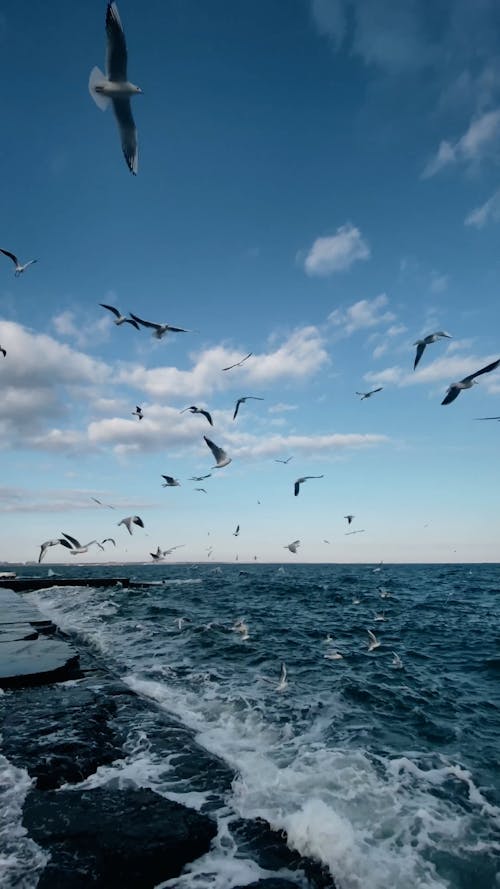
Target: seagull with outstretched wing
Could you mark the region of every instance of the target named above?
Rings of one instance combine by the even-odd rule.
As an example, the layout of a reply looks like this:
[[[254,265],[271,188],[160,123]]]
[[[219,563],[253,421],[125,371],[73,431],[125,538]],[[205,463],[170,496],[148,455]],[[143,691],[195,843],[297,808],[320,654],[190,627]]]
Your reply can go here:
[[[315,475],[313,476],[301,477],[295,481],[294,486],[294,496],[298,496],[301,484],[310,479],[317,479],[324,478],[324,475]]]
[[[37,262],[39,260],[35,259],[31,260],[24,264],[21,264],[16,255],[4,249],[0,248],[0,252],[12,260],[15,266],[15,277],[19,277],[29,266]]]
[[[140,318],[131,312],[130,314],[132,319],[142,326],[152,329],[154,330],[153,336],[159,339],[163,338],[168,332],[190,332],[189,330],[173,326],[165,323],[163,324],[152,322],[150,322]]]
[[[453,383],[449,387],[447,393],[441,404],[445,405],[449,404],[455,400],[463,389],[469,389],[476,384],[476,377],[495,370],[500,366],[500,358],[479,370],[463,378],[461,381]]]
[[[239,410],[240,404],[245,403],[248,399],[257,400],[265,400],[261,397],[251,396],[246,396],[238,399],[236,403],[233,415],[233,420],[235,420]]]
[[[214,468],[222,468],[228,465],[231,461],[231,459],[223,449],[219,447],[209,439],[205,436],[203,436],[205,441],[207,445],[211,451],[216,461]]]
[[[113,322],[118,326],[119,326],[125,323],[128,323],[138,330],[140,329],[138,323],[131,318],[128,318],[120,313],[120,311],[115,307],[111,305],[107,304],[98,304],[102,307],[108,310],[114,315],[116,320]]]
[[[450,338],[452,336],[443,331],[439,331],[428,335],[423,338],[418,340],[414,343],[417,347],[414,365],[414,370],[415,370],[422,356],[426,346],[435,342],[442,338]]]

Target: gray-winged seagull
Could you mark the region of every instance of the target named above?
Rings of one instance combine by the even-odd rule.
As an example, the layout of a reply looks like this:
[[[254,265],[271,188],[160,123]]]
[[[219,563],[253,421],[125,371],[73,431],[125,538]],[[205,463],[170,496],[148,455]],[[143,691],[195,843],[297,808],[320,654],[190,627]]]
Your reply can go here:
[[[142,519],[138,516],[128,516],[121,520],[118,524],[118,526],[125,525],[130,535],[133,535],[132,526],[134,524],[140,527],[145,528]]]
[[[257,400],[265,400],[261,397],[251,396],[246,396],[238,399],[236,403],[233,415],[233,420],[236,419],[237,413],[238,415],[239,408],[241,404],[246,402],[248,399]]]
[[[42,562],[43,559],[48,548],[56,545],[60,544],[64,546],[69,549],[71,549],[71,543],[64,539],[59,538],[55,539],[49,540],[41,544],[40,548],[40,552],[38,560],[38,563]]]
[[[16,256],[12,253],[4,249],[0,248],[0,252],[9,258],[14,262],[15,266],[15,277],[19,277],[29,266],[37,262],[39,260],[35,259],[31,260],[24,264],[21,264]]]
[[[162,324],[148,321],[141,319],[133,313],[130,313],[131,317],[139,324],[143,326],[154,330],[153,336],[159,339],[163,338],[163,336],[169,332],[190,332],[189,330],[173,326],[166,323]]]
[[[383,387],[379,387],[367,392],[360,392],[356,391],[355,395],[361,396],[361,400],[363,400],[367,399],[371,397],[376,393],[382,391]]]
[[[316,475],[310,476],[302,477],[296,480],[294,484],[294,496],[298,496],[301,484],[310,479],[319,479],[324,477],[324,475]]]
[[[108,310],[114,315],[116,319],[114,322],[117,326],[119,326],[125,323],[129,323],[138,330],[140,329],[138,323],[131,318],[128,318],[121,314],[119,310],[115,307],[111,305],[107,304],[98,304]]]
[[[222,368],[222,371],[227,371],[240,366],[250,357],[251,357],[253,353],[249,353],[243,358],[239,361],[229,366]]]
[[[414,363],[414,370],[415,370],[422,356],[426,346],[435,342],[442,338],[450,338],[452,336],[443,331],[439,331],[428,335],[423,338],[416,341],[413,345],[417,345],[416,355]]]
[[[182,413],[189,411],[194,414],[200,414],[204,416],[212,427],[213,425],[212,418],[210,414],[207,410],[198,408],[198,407],[193,405],[179,412]]]
[[[449,387],[446,395],[441,404],[445,405],[449,404],[455,400],[463,389],[471,388],[476,382],[476,377],[494,370],[500,366],[500,358],[474,373],[470,374],[458,382],[452,383]]]
[[[228,465],[231,461],[231,459],[223,449],[219,447],[209,439],[205,436],[203,436],[205,441],[207,445],[210,449],[213,455],[216,460],[216,464],[213,468],[222,468]]]

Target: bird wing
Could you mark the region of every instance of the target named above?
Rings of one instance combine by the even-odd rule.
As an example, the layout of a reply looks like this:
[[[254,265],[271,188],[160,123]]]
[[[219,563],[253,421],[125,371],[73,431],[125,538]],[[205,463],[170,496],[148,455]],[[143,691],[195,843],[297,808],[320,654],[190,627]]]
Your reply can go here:
[[[191,332],[189,330],[172,326],[170,325],[165,325],[167,326],[167,330],[171,332]]]
[[[370,392],[370,394],[374,394],[380,391],[382,391],[383,387],[378,387]]]
[[[414,370],[415,370],[419,362],[426,347],[426,343],[420,343],[417,347],[415,359],[414,364]]]
[[[464,378],[461,382],[468,382],[481,375],[490,372],[494,370],[500,366],[500,358],[474,373]]]
[[[142,520],[139,516],[133,516],[132,518],[132,522],[137,525],[143,528],[144,528],[144,524]]]
[[[106,18],[107,50],[106,51],[106,72],[109,80],[122,82],[127,80],[127,51],[125,37],[118,10],[115,3],[112,2],[107,5]]]
[[[217,466],[227,465],[231,460],[223,449],[219,447],[204,435],[204,439],[207,445],[210,449],[216,461]]]
[[[0,248],[0,252],[7,256],[8,257],[15,263],[16,267],[20,264],[19,263],[17,257],[12,253],[4,249]]]
[[[235,408],[233,415],[233,420],[235,419],[238,413],[240,404],[242,403],[244,399],[240,398],[241,399],[238,399],[236,403]]]
[[[296,497],[299,493],[300,488],[301,480],[297,480],[294,484],[294,494]]]
[[[498,417],[492,417],[474,418],[477,420],[500,420],[500,416],[496,416]]]
[[[201,410],[198,412],[205,416],[210,425],[214,426],[213,425],[213,423],[212,418],[209,412],[205,410]]]
[[[127,517],[123,519],[118,523],[118,526],[123,525],[126,527],[130,535],[133,533],[131,529],[132,517]]]
[[[371,630],[367,630],[368,634],[371,641],[376,642],[377,642],[377,640],[375,635]]]
[[[102,544],[106,543],[107,542],[112,542],[115,547],[116,547],[116,543],[114,539],[112,538],[106,538],[102,540]]]
[[[131,109],[130,98],[119,98],[112,99],[114,112],[120,131],[122,149],[128,168],[135,176],[138,171],[138,155],[137,132]]]
[[[461,391],[459,387],[455,385],[451,385],[448,390],[447,394],[441,403],[441,405],[446,405],[451,403],[457,398]]]
[[[66,538],[73,547],[79,548],[82,546],[80,542],[75,538],[69,535],[62,532],[64,538]]]
[[[100,306],[105,308],[113,313],[117,318],[121,318],[121,314],[118,309],[117,309],[113,306],[106,304],[99,304]]]
[[[280,682],[284,682],[286,680],[287,674],[286,666],[284,662],[281,664],[280,681]]]
[[[162,476],[166,481],[169,484],[173,484],[174,482],[174,478],[170,476],[166,475],[162,475]]]
[[[248,353],[245,357],[238,362],[229,366],[222,368],[222,371],[227,371],[235,367],[239,366],[250,357],[253,353]]]
[[[139,326],[136,321],[131,318],[126,318],[123,323],[128,323],[138,330],[140,329]]]
[[[323,475],[316,475],[312,476],[308,476],[303,478],[302,481],[304,481],[310,479],[315,479],[322,478],[325,476]]]
[[[161,329],[162,325],[156,323],[143,320],[138,317],[130,312],[131,318],[141,325],[150,328],[157,330]]]

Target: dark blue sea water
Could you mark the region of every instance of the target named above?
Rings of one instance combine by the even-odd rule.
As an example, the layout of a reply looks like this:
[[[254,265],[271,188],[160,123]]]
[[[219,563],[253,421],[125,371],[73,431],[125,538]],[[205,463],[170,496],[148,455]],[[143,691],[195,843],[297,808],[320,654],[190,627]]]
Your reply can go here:
[[[495,889],[500,886],[500,571],[499,565],[365,566],[329,565],[167,565],[125,566],[120,572],[142,581],[166,581],[143,589],[50,588],[27,597],[82,645],[95,648],[134,691],[156,702],[196,731],[198,743],[221,757],[236,771],[231,793],[218,807],[219,834],[211,853],[170,884],[182,889],[227,889],[255,878],[250,865],[226,837],[230,818],[260,816],[287,833],[290,846],[325,863],[342,889]],[[131,740],[122,760],[86,780],[89,787],[119,776],[200,809],[208,796],[179,782],[171,765],[150,752],[146,727]],[[375,633],[380,646],[368,651],[368,629]],[[286,664],[287,685],[278,689],[281,664]]]

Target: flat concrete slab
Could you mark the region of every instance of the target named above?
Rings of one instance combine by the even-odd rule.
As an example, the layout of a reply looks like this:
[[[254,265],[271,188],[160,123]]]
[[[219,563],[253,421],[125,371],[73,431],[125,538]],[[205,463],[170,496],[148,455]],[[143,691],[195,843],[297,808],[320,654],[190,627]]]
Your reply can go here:
[[[62,641],[42,637],[35,640],[26,640],[6,642],[0,646],[0,687],[5,689],[29,685],[47,683],[53,681],[62,681],[73,677],[78,664],[78,654],[70,645]]]

